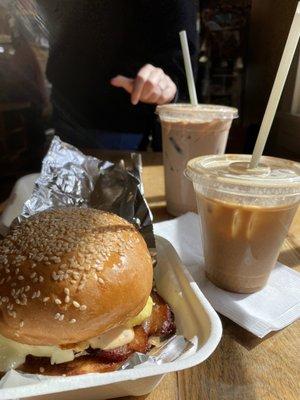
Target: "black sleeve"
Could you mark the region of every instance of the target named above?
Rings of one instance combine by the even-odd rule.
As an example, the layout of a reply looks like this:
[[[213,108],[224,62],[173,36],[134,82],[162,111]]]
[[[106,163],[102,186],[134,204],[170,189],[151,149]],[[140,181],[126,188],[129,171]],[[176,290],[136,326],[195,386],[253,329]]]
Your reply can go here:
[[[184,101],[188,101],[188,93],[179,35],[180,30],[186,30],[188,39],[194,73],[195,77],[197,72],[198,36],[196,27],[197,7],[194,0],[151,0],[153,1],[144,0],[144,14],[141,20],[145,34],[144,38],[148,55],[145,53],[147,58],[146,62],[163,69],[172,79],[176,84],[178,89],[177,100]]]

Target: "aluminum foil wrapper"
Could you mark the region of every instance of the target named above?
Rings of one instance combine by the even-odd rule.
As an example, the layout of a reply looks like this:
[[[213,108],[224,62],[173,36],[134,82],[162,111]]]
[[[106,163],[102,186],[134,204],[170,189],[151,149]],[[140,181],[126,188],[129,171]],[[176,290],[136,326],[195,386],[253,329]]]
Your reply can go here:
[[[103,161],[91,156],[87,156],[71,145],[63,142],[56,135],[52,140],[48,152],[43,161],[41,174],[36,183],[31,197],[25,203],[18,221],[50,208],[55,208],[67,206],[90,207],[112,212],[134,224],[143,236],[150,250],[155,248],[155,243],[152,222],[152,214],[143,195],[143,189],[141,181],[141,156],[132,153],[132,165],[126,168],[122,160],[116,164],[109,161]]]
[[[152,365],[156,365],[174,361],[174,360],[178,359],[181,355],[189,350],[194,346],[192,342],[188,341],[184,336],[180,335],[174,335],[157,347],[154,347],[151,351],[146,354],[141,353],[137,352],[133,353],[122,365],[119,369],[121,370],[135,368],[141,366]]]

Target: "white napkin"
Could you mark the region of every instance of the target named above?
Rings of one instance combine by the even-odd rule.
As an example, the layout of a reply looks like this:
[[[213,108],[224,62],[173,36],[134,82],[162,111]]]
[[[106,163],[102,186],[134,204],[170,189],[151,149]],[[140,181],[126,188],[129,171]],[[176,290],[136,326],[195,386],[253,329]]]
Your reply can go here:
[[[300,274],[297,272],[279,263],[277,263],[269,279],[267,286],[258,292],[248,295],[231,293],[218,288],[213,284],[207,280],[204,274],[204,260],[202,252],[201,236],[198,215],[194,213],[189,213],[172,220],[155,224],[154,227],[155,234],[162,236],[169,240],[175,248],[183,263],[189,270],[197,283],[214,308],[219,312],[254,334],[261,338],[273,331],[281,329],[295,321],[300,317]]]

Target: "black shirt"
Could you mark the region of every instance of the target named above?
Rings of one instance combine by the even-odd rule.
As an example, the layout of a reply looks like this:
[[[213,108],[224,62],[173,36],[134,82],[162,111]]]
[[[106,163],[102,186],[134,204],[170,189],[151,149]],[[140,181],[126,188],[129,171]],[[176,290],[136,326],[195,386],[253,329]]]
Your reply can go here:
[[[142,66],[149,63],[162,68],[173,80],[177,85],[179,99],[183,100],[187,98],[186,82],[178,32],[183,29],[187,31],[191,53],[194,61],[197,53],[196,10],[193,0],[38,0],[49,33],[50,51],[46,75],[53,86],[52,97],[54,103],[75,121],[85,128],[95,128],[112,131],[133,132],[146,132],[154,119],[154,106],[143,104],[133,106],[130,102],[130,96],[123,90],[111,86],[110,79],[119,74],[133,78]]]

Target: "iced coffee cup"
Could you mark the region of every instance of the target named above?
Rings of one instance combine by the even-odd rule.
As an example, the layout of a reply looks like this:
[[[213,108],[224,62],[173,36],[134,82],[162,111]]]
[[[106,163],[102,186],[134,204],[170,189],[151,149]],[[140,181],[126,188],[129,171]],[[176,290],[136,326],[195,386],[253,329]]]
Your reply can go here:
[[[212,154],[223,154],[226,147],[229,132],[233,119],[237,117],[237,109],[228,107],[213,105],[202,105],[194,106],[187,104],[171,104],[156,107],[160,118],[162,129],[163,152],[167,207],[169,213],[176,216],[184,213],[188,211],[196,211],[196,201],[194,191],[191,183],[183,175],[187,163],[191,158],[203,155]]]
[[[250,293],[258,291],[265,286],[278,257],[280,249],[286,236],[300,201],[300,164],[291,161],[269,157],[262,157],[258,168],[252,170],[248,169],[251,156],[247,155],[218,155],[195,158],[189,161],[187,167],[186,174],[192,180],[196,195],[203,237],[203,247],[206,275],[215,285],[229,291],[241,293]]]

